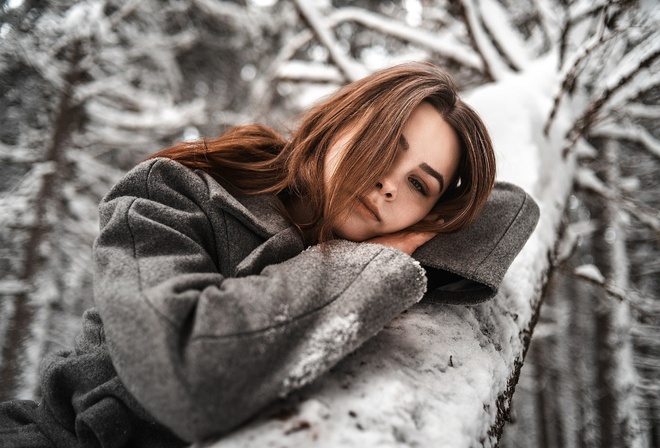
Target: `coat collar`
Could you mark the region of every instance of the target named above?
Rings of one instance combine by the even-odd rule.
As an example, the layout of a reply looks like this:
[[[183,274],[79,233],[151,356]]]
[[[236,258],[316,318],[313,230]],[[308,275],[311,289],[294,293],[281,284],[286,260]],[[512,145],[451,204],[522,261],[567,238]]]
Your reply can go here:
[[[235,196],[231,194],[211,176],[207,173],[200,171],[198,174],[204,179],[208,186],[210,197],[213,203],[219,208],[229,213],[263,238],[267,239],[293,226],[277,210],[283,205],[275,195],[239,195]]]

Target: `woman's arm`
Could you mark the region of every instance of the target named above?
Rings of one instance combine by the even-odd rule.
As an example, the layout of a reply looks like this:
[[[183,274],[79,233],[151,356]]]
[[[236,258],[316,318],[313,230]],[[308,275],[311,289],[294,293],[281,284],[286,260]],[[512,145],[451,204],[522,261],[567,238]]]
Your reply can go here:
[[[316,378],[388,323],[396,315],[423,297],[427,281],[419,264],[399,250],[375,244],[360,244],[337,240],[323,249],[315,246],[279,263],[271,264],[255,274],[242,277],[221,276],[218,262],[223,245],[231,245],[227,231],[209,217],[215,212],[219,223],[233,218],[209,201],[204,180],[174,162],[156,161],[141,165],[116,186],[101,206],[102,228],[94,248],[96,302],[102,317],[113,362],[125,386],[153,416],[187,441],[199,440],[237,426],[275,398]],[[295,232],[285,231],[273,236],[297,244]]]

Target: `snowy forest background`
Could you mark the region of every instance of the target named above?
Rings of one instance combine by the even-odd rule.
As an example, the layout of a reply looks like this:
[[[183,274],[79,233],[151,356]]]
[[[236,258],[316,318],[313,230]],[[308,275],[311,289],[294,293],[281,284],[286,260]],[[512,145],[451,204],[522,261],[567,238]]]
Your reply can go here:
[[[553,251],[543,298],[536,323],[500,443],[504,447],[660,447],[660,37],[660,7],[655,0],[322,0],[236,0],[5,0],[0,15],[0,400],[39,397],[37,368],[44,354],[71,346],[83,311],[92,305],[90,257],[97,226],[96,205],[120,175],[154,151],[178,141],[216,135],[232,125],[260,121],[284,132],[294,126],[297,114],[321,96],[373,70],[407,60],[431,60],[450,70],[468,99],[475,88],[503,82],[515,73],[548,87],[546,115],[522,108],[523,121],[493,124],[495,133],[515,136],[527,128],[538,130],[530,138],[561,154],[562,163],[542,167],[547,173],[566,172],[571,185],[555,201],[565,209]],[[503,113],[523,107],[504,92],[491,106]],[[553,69],[542,74],[532,68],[542,62]]]

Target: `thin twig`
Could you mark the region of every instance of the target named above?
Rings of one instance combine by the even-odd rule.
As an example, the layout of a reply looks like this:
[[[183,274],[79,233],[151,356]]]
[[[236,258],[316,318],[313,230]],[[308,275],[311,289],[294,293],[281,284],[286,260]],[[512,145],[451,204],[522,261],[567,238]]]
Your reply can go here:
[[[570,33],[575,25],[576,25],[582,21],[593,16],[602,10],[610,6],[610,2],[594,5],[589,9],[575,16],[571,16],[570,10],[567,10],[565,15],[564,24],[560,38],[559,53],[559,61],[558,68],[561,69],[564,65],[564,61],[566,57],[566,51],[568,47],[568,41]]]
[[[562,272],[574,278],[584,281],[601,288],[610,296],[616,299],[620,302],[629,304],[633,308],[643,314],[649,316],[653,316],[657,314],[658,308],[654,301],[646,297],[639,291],[632,289],[626,289],[620,288],[603,279],[600,279],[586,273],[583,273],[575,269],[570,268],[565,265],[561,265],[557,268]],[[633,300],[631,297],[637,297]]]
[[[558,111],[563,96],[570,91],[575,81],[580,66],[593,52],[596,48],[619,33],[614,33],[606,36],[604,32],[605,28],[603,22],[597,35],[581,47],[569,69],[564,74],[559,90],[555,96],[554,100],[553,107],[544,127],[543,132],[547,136]]]
[[[417,47],[429,50],[444,58],[473,70],[483,71],[482,61],[479,55],[473,52],[473,48],[459,42],[451,33],[441,34],[437,32],[432,32],[419,28],[412,27],[398,20],[370,11],[356,7],[342,7],[331,13],[325,20],[326,26],[331,29],[336,28],[340,23],[354,22],[375,31],[413,44]]]
[[[633,216],[656,233],[660,233],[660,213],[640,202],[625,197],[610,188],[597,178],[593,172],[584,168],[580,168],[577,172],[576,177],[576,186],[583,190],[600,196],[607,200],[615,203],[627,212]]]
[[[563,157],[566,158],[570,151],[577,141],[595,121],[597,115],[610,98],[619,90],[626,85],[639,73],[644,69],[649,67],[660,55],[660,46],[643,58],[634,69],[620,78],[617,83],[609,87],[589,106],[578,120],[576,120],[572,128],[567,134],[567,138],[568,142],[563,151]]]
[[[612,138],[632,141],[637,143],[648,151],[648,152],[656,157],[660,158],[660,140],[656,139],[647,129],[642,126],[628,122],[620,123],[625,126],[622,126],[608,122],[607,126],[599,124],[596,129],[593,129],[590,133],[591,136]]]
[[[459,3],[460,12],[463,18],[470,41],[472,46],[480,57],[483,64],[483,73],[488,80],[492,82],[496,80],[489,62],[484,53],[483,49],[477,40],[475,27],[477,26],[472,16],[471,12],[466,5],[466,0],[461,0]]]
[[[300,13],[303,18],[314,32],[320,41],[329,51],[330,58],[338,67],[347,81],[355,81],[361,78],[366,74],[366,70],[350,59],[340,47],[333,35],[326,26],[324,26],[323,21],[317,9],[307,0],[295,0],[295,3]]]

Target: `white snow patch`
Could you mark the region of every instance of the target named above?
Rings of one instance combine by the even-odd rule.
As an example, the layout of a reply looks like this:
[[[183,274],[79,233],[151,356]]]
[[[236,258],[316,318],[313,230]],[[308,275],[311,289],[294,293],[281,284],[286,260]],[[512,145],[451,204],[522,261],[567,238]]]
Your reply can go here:
[[[404,0],[404,6],[406,10],[406,15],[405,20],[408,25],[413,27],[417,27],[421,25],[422,21],[423,6],[420,0]]]
[[[5,9],[5,10],[14,9],[20,8],[24,3],[24,0],[7,0],[4,5]]]
[[[509,14],[499,1],[491,0],[482,0],[479,4],[481,14],[486,26],[491,34],[496,40],[507,56],[518,69],[522,69],[528,65],[530,61],[527,48],[520,33],[512,25],[509,18]]]
[[[327,325],[321,327],[304,342],[301,350],[294,353],[298,363],[291,367],[289,376],[284,381],[284,390],[289,391],[300,387],[319,375],[329,364],[338,359],[339,353],[334,351],[333,347],[350,345],[350,341],[354,340],[360,328],[360,324],[357,314],[352,313],[346,316],[336,316],[328,321]]]
[[[497,179],[514,183],[532,193],[542,174],[541,166],[545,163],[543,154],[547,152],[548,141],[539,141],[540,129],[552,106],[551,94],[557,81],[556,71],[551,67],[556,61],[551,57],[547,57],[528,68],[525,72],[506,77],[495,85],[489,85],[475,90],[466,95],[466,101],[476,109],[486,124],[492,137],[496,152],[498,167]]]
[[[268,8],[274,6],[277,2],[277,0],[249,0],[249,3],[261,8]]]
[[[598,283],[605,283],[605,277],[598,268],[598,267],[593,264],[585,264],[575,268],[574,271],[577,275],[590,279]]]
[[[10,24],[9,23],[5,23],[1,26],[0,27],[0,38],[6,38],[11,31],[12,28]]]

